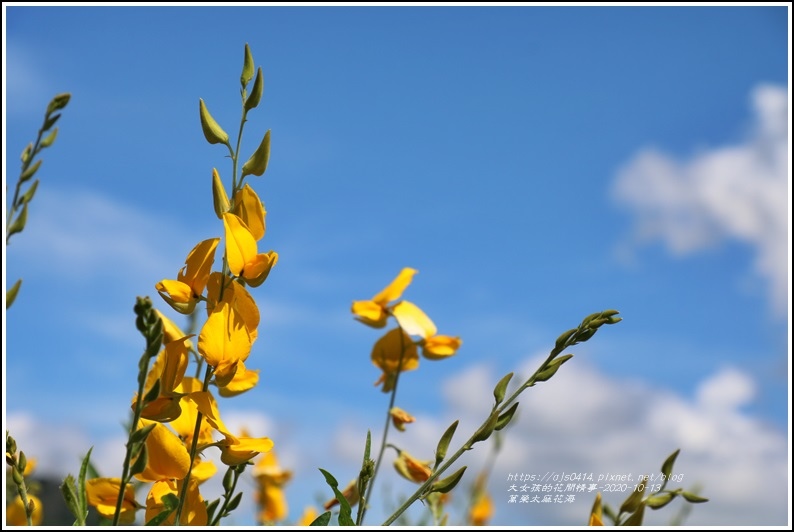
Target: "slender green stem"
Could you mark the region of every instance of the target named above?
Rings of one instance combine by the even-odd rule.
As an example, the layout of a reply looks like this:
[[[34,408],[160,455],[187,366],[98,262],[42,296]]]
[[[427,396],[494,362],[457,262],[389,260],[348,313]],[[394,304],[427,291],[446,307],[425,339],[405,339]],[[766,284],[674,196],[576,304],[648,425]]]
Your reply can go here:
[[[405,336],[402,327],[399,327],[400,331],[400,343],[401,347],[397,370],[387,411],[380,449],[378,455],[372,477],[369,484],[366,495],[362,498],[357,515],[356,525],[361,526],[363,522],[379,469],[385,449],[387,446],[387,438],[391,423],[391,410],[394,406],[398,385],[399,379],[402,369],[402,364],[405,351]]]
[[[180,526],[180,521],[182,509],[187,495],[188,487],[194,463],[198,450],[198,443],[203,415],[200,411],[198,411],[190,452],[190,463],[188,471],[184,479],[175,516],[175,526]],[[202,390],[204,392],[208,391],[210,381],[212,374],[212,368],[208,365],[206,369]]]
[[[465,452],[471,449],[473,444],[482,439],[481,435],[487,428],[494,415],[498,416],[508,410],[523,391],[535,384],[542,371],[546,370],[550,362],[565,350],[574,345],[587,340],[593,335],[600,326],[606,323],[616,323],[620,318],[612,318],[617,311],[604,311],[604,313],[588,316],[579,326],[563,339],[559,339],[557,344],[551,351],[549,355],[528,380],[521,385],[510,395],[508,399],[492,410],[488,417],[472,435],[453,455],[440,465],[422,485],[390,516],[384,522],[382,526],[389,526],[417,500],[421,497],[437,478],[444,472]]]
[[[222,506],[216,513],[210,526],[216,526],[220,524],[220,519],[224,516],[233,497],[234,491],[242,470],[240,470],[235,466],[233,469],[233,481],[230,489],[224,493],[224,501]]]

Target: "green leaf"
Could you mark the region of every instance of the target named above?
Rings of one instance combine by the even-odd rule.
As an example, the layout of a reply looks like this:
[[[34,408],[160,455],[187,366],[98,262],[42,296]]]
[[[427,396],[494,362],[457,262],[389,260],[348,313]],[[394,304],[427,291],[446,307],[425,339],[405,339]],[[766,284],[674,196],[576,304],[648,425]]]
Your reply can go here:
[[[13,304],[15,300],[22,282],[22,279],[18,279],[11,288],[7,290],[6,297],[6,310]]]
[[[42,159],[39,159],[30,166],[21,174],[19,179],[20,183],[23,183],[31,178],[37,171],[43,162]]]
[[[459,420],[455,420],[446,430],[439,441],[436,452],[434,470],[438,467],[445,457],[452,438],[458,426]]]
[[[665,492],[649,497],[645,500],[645,504],[649,507],[653,509],[657,509],[661,508],[665,506],[675,498],[676,493],[672,492]]]
[[[672,472],[675,461],[681,449],[678,449],[672,453],[664,462],[661,468],[661,471],[665,479],[668,479]]]
[[[81,526],[85,523],[80,523],[80,517],[82,514],[77,491],[77,486],[74,477],[69,474],[65,478],[60,487],[61,493],[68,508],[76,519],[74,522],[74,526]]]
[[[463,466],[463,467],[451,475],[432,484],[428,493],[432,493],[437,492],[442,493],[446,493],[452,490],[458,483],[462,477],[467,467],[468,466]]]
[[[236,509],[239,505],[241,501],[243,493],[241,492],[240,492],[232,499],[227,507],[226,512],[227,514],[231,512]]]
[[[244,53],[244,63],[240,79],[242,88],[244,89],[253,77],[254,69],[254,62],[250,48],[246,42]]]
[[[559,336],[555,343],[555,348],[560,349],[564,348],[564,347],[572,336],[576,331],[576,329],[570,329]]]
[[[332,489],[340,505],[340,512],[338,518],[338,524],[341,526],[354,526],[355,524],[352,518],[352,510],[350,504],[339,490],[337,480],[328,472],[321,468],[319,469],[325,478],[326,482]]]
[[[626,499],[620,507],[619,513],[630,513],[635,511],[639,507],[642,502],[643,497],[644,493],[644,489],[647,484],[647,478],[645,478],[641,485],[644,488],[641,490],[635,489]]]
[[[82,462],[78,477],[78,500],[82,518],[79,523],[76,523],[76,526],[84,526],[88,513],[88,507],[86,495],[86,477],[89,469],[94,470],[90,463],[90,459],[93,448],[93,445],[88,451]]]
[[[26,224],[27,214],[27,208],[28,204],[24,204],[20,213],[14,222],[7,229],[7,241],[10,236],[17,233],[21,232],[24,228]]]
[[[641,526],[644,516],[644,511],[645,505],[643,502],[620,526]]]
[[[270,153],[270,136],[271,130],[268,130],[262,140],[259,146],[254,153],[242,167],[241,178],[250,175],[261,176],[265,171],[268,164]]]
[[[145,405],[153,401],[159,397],[160,385],[160,380],[158,377],[155,381],[151,388],[145,395],[143,399],[143,404]]]
[[[152,430],[156,427],[156,423],[152,423],[141,428],[137,430],[132,433],[129,440],[131,444],[134,443],[144,442],[147,437]]]
[[[500,431],[509,424],[513,417],[517,409],[519,403],[515,402],[507,411],[504,412],[498,417],[497,422],[494,428],[495,431]]]
[[[535,382],[543,382],[548,380],[555,375],[558,370],[560,366],[574,356],[570,354],[568,354],[557,358],[551,361],[535,378]]]
[[[477,442],[484,441],[488,439],[492,433],[496,425],[499,416],[497,411],[493,411],[489,417],[483,425],[475,434],[472,439],[472,444]]]
[[[208,523],[212,523],[213,521],[213,516],[220,502],[220,499],[216,499],[208,504],[207,505]]]
[[[328,526],[331,516],[331,511],[327,511],[319,516],[308,526]]]
[[[261,67],[259,67],[250,96],[246,100],[244,107],[245,111],[249,111],[257,107],[261,100],[263,93],[263,76]]]
[[[35,193],[39,183],[37,178],[27,191],[21,196],[19,200],[19,204],[24,204],[29,203],[32,199]]]
[[[136,475],[142,473],[146,468],[148,461],[148,453],[146,445],[141,445],[139,451],[135,460],[130,468],[130,475]]]
[[[684,491],[680,493],[684,498],[686,500],[691,503],[698,503],[707,502],[710,500],[707,498],[701,497],[695,494],[688,492]]]
[[[166,520],[171,513],[175,511],[179,503],[179,499],[174,493],[168,493],[162,497],[161,501],[164,509],[145,524],[148,526],[158,526]]]
[[[496,403],[495,407],[500,405],[504,399],[507,387],[513,375],[512,371],[501,379],[497,384],[494,389],[493,393]]]

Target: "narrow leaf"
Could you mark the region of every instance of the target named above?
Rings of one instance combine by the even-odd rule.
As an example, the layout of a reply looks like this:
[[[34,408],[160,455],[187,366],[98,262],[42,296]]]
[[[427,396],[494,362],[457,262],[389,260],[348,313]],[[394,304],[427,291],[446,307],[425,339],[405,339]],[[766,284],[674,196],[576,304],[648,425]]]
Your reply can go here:
[[[495,431],[500,431],[509,424],[513,417],[517,409],[519,403],[515,402],[507,411],[504,412],[498,417],[497,422],[494,428]]]
[[[701,497],[695,494],[688,492],[684,491],[680,493],[684,498],[686,500],[691,503],[698,503],[707,502],[710,500],[707,498]]]
[[[442,493],[446,493],[452,490],[458,483],[462,477],[465,471],[467,466],[463,466],[463,467],[451,475],[432,484],[428,493],[438,492]]]
[[[319,516],[308,526],[328,526],[331,516],[331,511],[327,511]]]
[[[680,451],[680,449],[675,450],[664,462],[661,468],[661,471],[665,479],[668,479],[671,474],[672,474],[673,466],[678,455]]]
[[[445,457],[452,438],[458,426],[459,420],[455,420],[446,430],[439,441],[436,452],[434,471],[438,467]]]
[[[512,371],[506,375],[499,381],[495,387],[493,392],[496,403],[496,406],[499,406],[504,399],[507,387],[513,375]]]
[[[15,300],[22,282],[22,279],[18,279],[11,288],[7,290],[6,297],[6,310],[13,304]]]
[[[31,178],[37,171],[43,162],[42,159],[39,159],[30,166],[21,174],[19,179],[20,183],[23,183]]]

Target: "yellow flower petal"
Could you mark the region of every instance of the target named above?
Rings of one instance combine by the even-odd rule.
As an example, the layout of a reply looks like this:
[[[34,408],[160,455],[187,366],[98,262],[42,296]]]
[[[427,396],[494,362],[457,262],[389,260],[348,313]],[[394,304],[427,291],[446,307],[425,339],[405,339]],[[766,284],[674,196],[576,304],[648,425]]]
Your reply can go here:
[[[6,526],[27,526],[27,516],[23,502],[21,498],[17,495],[12,503],[6,506]],[[33,502],[34,508],[31,518],[32,525],[36,526],[40,525],[43,519],[43,509],[42,504],[39,498],[29,493],[27,495],[29,503]]]
[[[270,451],[273,446],[273,441],[266,437],[260,438],[243,437],[235,438],[238,441],[232,442],[227,436],[227,441],[219,445],[221,452],[221,461],[227,465],[238,465],[246,462],[254,458],[257,454]]]
[[[257,462],[253,469],[252,474],[257,481],[266,481],[278,485],[283,485],[292,478],[292,472],[288,470],[284,470],[279,463],[275,451],[271,450],[263,455]]]
[[[436,334],[437,330],[433,322],[419,307],[412,303],[407,301],[402,301],[392,308],[392,313],[400,325],[407,334],[413,336],[420,336],[423,338],[428,338]]]
[[[200,296],[205,288],[214,260],[215,251],[220,239],[216,237],[202,241],[193,248],[187,257],[186,264],[178,274],[177,280],[189,285],[195,297]]]
[[[403,292],[411,282],[414,275],[419,272],[411,268],[405,268],[402,269],[396,278],[382,291],[373,297],[372,301],[384,307],[390,302],[395,300],[401,297]]]
[[[388,316],[383,307],[372,301],[354,301],[351,310],[358,320],[370,326],[377,328],[381,328],[386,325]]]
[[[143,472],[135,476],[138,480],[149,482],[166,479],[183,479],[187,474],[190,463],[190,456],[183,442],[162,424],[158,423],[150,433],[145,442],[148,458],[147,465]],[[141,426],[148,424],[142,421]]]
[[[399,451],[398,457],[394,463],[395,468],[400,475],[409,480],[418,483],[423,483],[429,478],[432,473],[430,466],[431,461],[420,461],[404,451]]]
[[[100,515],[111,520],[115,513],[118,495],[120,490],[121,480],[118,478],[94,478],[86,481],[86,489],[87,503],[95,508]],[[125,488],[121,512],[119,518],[120,523],[127,524],[131,524],[135,519],[135,512],[139,506],[135,499],[134,485],[128,483]]]
[[[226,253],[227,263],[231,272],[236,276],[243,275],[247,262],[248,263],[257,256],[257,246],[256,241],[248,228],[239,217],[231,213],[224,213],[223,218],[226,241]]]
[[[192,290],[190,286],[179,281],[171,280],[163,280],[155,285],[156,289],[165,302],[175,310],[183,314],[188,314],[192,313],[198,300],[193,297]]]
[[[206,507],[198,489],[198,482],[192,479],[188,485],[185,502],[180,519],[180,524],[190,526],[208,526],[208,516]],[[174,481],[158,481],[153,484],[147,497],[145,518],[147,522],[165,510],[162,500],[165,495],[172,494],[179,497],[182,483]],[[172,527],[175,523],[175,512],[172,512],[161,525]]]
[[[437,335],[429,338],[424,342],[422,354],[426,358],[432,360],[438,360],[449,357],[455,354],[462,344],[462,340],[458,337],[454,337],[442,335]]]
[[[405,371],[416,369],[419,363],[418,354],[416,346],[409,336],[398,328],[391,330],[378,340],[373,347],[371,356],[372,362],[384,372],[388,374],[397,372],[398,370]],[[399,363],[402,356],[402,364]]]
[[[261,509],[258,515],[258,519],[261,524],[272,524],[276,522],[284,520],[288,514],[288,504],[284,492],[279,486],[268,483],[261,484],[256,494],[256,499],[258,504]]]
[[[469,521],[472,526],[485,526],[490,518],[493,516],[494,510],[493,501],[487,492],[482,492],[479,496],[469,512]]]
[[[258,196],[250,185],[247,184],[234,195],[234,207],[231,211],[240,218],[247,226],[255,240],[258,241],[265,235],[265,220],[266,212],[263,205]]]
[[[255,387],[259,379],[259,370],[247,370],[243,362],[238,362],[235,374],[231,381],[224,386],[219,386],[218,392],[221,397],[231,397],[242,393]]]
[[[414,422],[416,419],[404,410],[398,407],[394,407],[389,411],[391,416],[393,424],[397,430],[401,431],[405,431],[405,424]]]
[[[200,331],[198,342],[198,351],[210,366],[217,370],[221,368],[222,380],[229,379],[221,384],[226,384],[233,378],[236,368],[232,369],[238,361],[245,361],[250,353],[252,345],[252,339],[247,326],[238,312],[229,303],[221,302],[215,308]]]

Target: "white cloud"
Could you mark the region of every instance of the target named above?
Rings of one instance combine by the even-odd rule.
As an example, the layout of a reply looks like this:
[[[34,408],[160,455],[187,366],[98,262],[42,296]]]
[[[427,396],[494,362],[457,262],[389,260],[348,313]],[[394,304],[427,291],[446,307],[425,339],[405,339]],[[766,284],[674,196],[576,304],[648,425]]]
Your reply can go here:
[[[770,303],[777,312],[784,312],[787,306],[788,286],[789,153],[787,120],[788,114],[788,94],[785,88],[772,85],[758,85],[752,93],[754,120],[748,136],[743,143],[702,151],[688,160],[680,161],[654,149],[643,149],[620,170],[614,183],[613,198],[631,208],[635,217],[633,244],[661,239],[673,255],[685,255],[715,244],[722,240],[738,240],[751,246],[755,252],[755,272],[767,280]]]
[[[693,507],[686,524],[709,526],[744,525],[784,525],[787,521],[787,445],[785,436],[740,410],[754,397],[755,385],[751,379],[734,368],[725,368],[701,382],[692,400],[643,382],[606,376],[579,360],[573,359],[551,380],[523,392],[515,423],[504,432],[503,446],[488,485],[498,507],[493,525],[584,525],[595,493],[580,494],[574,503],[551,505],[508,503],[509,474],[582,473],[633,475],[659,473],[662,461],[676,449],[682,449],[673,471],[683,475],[683,482],[670,484],[671,488],[696,489],[711,501]],[[493,387],[500,377],[481,366],[468,368],[442,384],[447,412],[442,419],[413,412],[420,419],[404,433],[394,435],[394,440],[422,458],[429,458],[444,428],[455,418],[461,421],[451,449],[456,448],[479,425],[491,407]],[[357,449],[336,456],[354,462],[360,459],[359,443],[349,426],[335,436],[336,449]],[[665,525],[683,506],[680,499],[663,510],[646,512],[646,524]],[[469,482],[482,465],[491,445],[482,442],[464,457],[472,472]],[[618,507],[627,494],[604,493],[606,503]],[[524,363],[522,374],[527,377],[543,359],[539,356]],[[392,473],[387,472],[380,481],[402,486]]]

